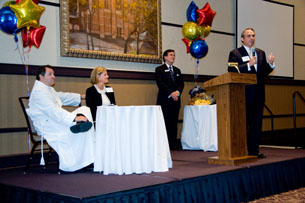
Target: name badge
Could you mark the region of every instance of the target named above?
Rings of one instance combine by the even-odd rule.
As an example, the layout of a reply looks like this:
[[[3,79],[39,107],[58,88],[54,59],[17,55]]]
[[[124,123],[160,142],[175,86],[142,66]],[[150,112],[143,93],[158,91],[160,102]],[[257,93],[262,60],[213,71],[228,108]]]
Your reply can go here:
[[[169,69],[166,69],[165,72],[169,72]]]
[[[242,56],[242,61],[245,62],[250,61],[250,57],[248,56],[244,56],[243,58]]]
[[[105,88],[106,92],[113,92],[113,88],[111,87],[107,87]]]

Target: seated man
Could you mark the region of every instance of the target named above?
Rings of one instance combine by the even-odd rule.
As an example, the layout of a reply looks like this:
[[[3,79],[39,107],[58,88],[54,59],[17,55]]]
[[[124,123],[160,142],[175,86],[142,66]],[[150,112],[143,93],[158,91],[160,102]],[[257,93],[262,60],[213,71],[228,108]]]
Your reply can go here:
[[[62,108],[62,105],[76,106],[80,104],[81,98],[81,94],[71,93],[56,92],[52,86],[55,84],[54,69],[48,65],[39,68],[36,74],[36,80],[31,93],[29,101],[29,108],[27,112],[31,119],[38,134],[47,140],[48,144],[56,151],[59,157],[59,169],[61,170],[70,172],[78,170],[89,165],[94,162],[94,150],[93,146],[94,134],[94,130],[92,127],[92,116],[89,108],[85,106],[79,108],[72,112],[70,112]]]

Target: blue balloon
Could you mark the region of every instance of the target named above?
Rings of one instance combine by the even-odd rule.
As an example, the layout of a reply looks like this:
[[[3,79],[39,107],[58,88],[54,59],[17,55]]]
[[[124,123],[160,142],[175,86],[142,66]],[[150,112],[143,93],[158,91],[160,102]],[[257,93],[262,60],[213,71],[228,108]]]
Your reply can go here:
[[[207,55],[208,51],[208,46],[206,42],[204,41],[206,40],[196,40],[192,42],[190,46],[190,53],[193,57],[198,59],[203,57]]]
[[[8,34],[14,34],[19,31],[17,28],[17,18],[15,14],[11,9],[9,6],[5,6],[0,9],[0,30]]]
[[[198,8],[194,2],[192,1],[187,9],[186,18],[187,16],[187,21],[191,21],[197,23],[197,20],[198,16],[197,12],[196,12]]]

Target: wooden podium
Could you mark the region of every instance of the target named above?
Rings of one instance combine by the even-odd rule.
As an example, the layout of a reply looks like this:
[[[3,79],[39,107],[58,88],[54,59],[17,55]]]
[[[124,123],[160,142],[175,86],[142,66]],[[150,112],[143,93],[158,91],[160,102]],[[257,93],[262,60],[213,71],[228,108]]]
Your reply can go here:
[[[204,88],[208,90],[212,88],[215,92],[215,96],[217,105],[217,118],[218,140],[218,157],[209,157],[208,162],[210,164],[237,165],[245,163],[258,161],[256,156],[248,156],[246,130],[246,114],[245,107],[246,109],[245,96],[245,86],[249,84],[256,84],[256,74],[234,73],[229,72],[212,79],[204,83]]]

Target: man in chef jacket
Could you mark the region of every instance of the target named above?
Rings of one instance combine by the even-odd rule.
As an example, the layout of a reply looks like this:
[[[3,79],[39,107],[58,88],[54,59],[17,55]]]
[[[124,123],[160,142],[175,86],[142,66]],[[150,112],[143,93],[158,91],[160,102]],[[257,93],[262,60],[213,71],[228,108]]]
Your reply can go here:
[[[78,108],[74,111],[70,112],[62,108],[62,105],[69,106],[77,106],[80,104],[82,96],[80,94],[72,93],[57,92],[53,87],[55,83],[55,77],[53,68],[48,65],[39,68],[36,74],[36,80],[32,89],[29,101],[29,106],[27,112],[31,119],[38,134],[47,141],[50,146],[55,150],[59,157],[59,169],[63,171],[72,172],[88,166],[94,162],[94,150],[93,145],[94,137],[94,130],[92,127],[92,118],[90,110],[88,107],[84,106]],[[42,156],[42,166],[44,163],[42,154]]]

